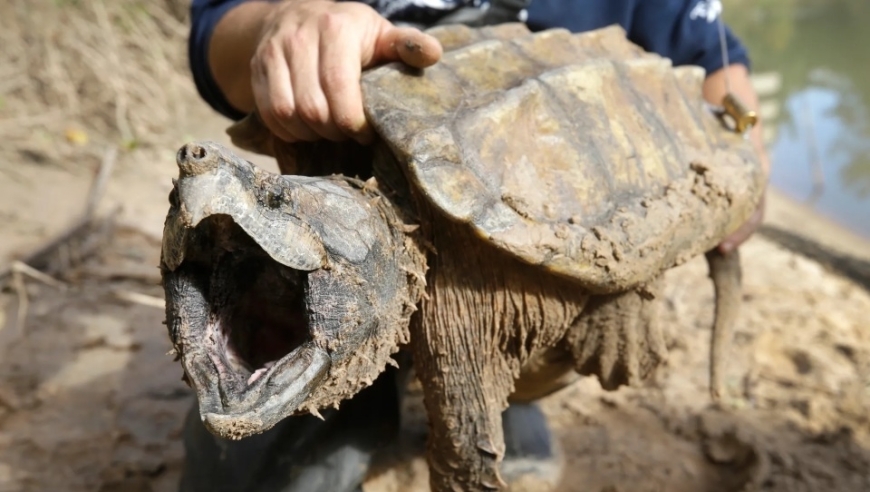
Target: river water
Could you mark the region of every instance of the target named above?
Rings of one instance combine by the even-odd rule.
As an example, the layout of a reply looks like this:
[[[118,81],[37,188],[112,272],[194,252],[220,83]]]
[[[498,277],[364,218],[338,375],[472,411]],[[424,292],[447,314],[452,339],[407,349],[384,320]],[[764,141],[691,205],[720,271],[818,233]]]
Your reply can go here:
[[[770,184],[793,198],[811,205],[822,214],[870,239],[870,0],[726,0],[724,19],[749,48],[753,64],[752,68],[761,99],[761,113],[765,120],[768,147],[773,163]]]

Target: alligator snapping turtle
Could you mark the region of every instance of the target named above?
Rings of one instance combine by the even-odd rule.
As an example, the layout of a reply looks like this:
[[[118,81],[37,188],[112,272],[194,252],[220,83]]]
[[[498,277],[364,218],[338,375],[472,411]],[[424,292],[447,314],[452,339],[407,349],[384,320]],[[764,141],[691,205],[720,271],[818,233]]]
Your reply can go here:
[[[362,78],[367,116],[381,138],[370,148],[324,143],[289,146],[273,138],[253,116],[229,131],[238,145],[277,157],[285,176],[262,171],[214,142],[187,144],[176,154],[180,174],[170,197],[162,255],[169,333],[188,380],[197,393],[202,420],[215,435],[236,439],[265,431],[286,417],[337,405],[372,383],[401,348],[410,354],[423,387],[430,428],[428,456],[433,490],[496,490],[503,486],[498,464],[505,451],[500,416],[509,401],[532,401],[563,387],[573,374],[596,374],[606,389],[642,382],[666,358],[666,348],[654,318],[662,272],[694,256],[707,253],[717,294],[711,366],[712,392],[717,394],[722,345],[739,301],[738,256],[720,257],[712,248],[752,214],[764,189],[763,173],[747,140],[725,129],[702,101],[702,69],[679,67],[628,42],[619,27],[576,35],[560,29],[533,34],[520,24],[492,28],[441,27],[432,30],[446,49],[441,62],[421,72],[396,63],[370,70]]]

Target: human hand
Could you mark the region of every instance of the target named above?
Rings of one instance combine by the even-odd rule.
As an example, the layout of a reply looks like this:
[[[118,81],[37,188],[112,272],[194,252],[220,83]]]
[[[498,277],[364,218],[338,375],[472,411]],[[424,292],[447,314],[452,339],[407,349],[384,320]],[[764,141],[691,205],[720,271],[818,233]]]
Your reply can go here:
[[[765,188],[758,206],[746,222],[728,236],[719,244],[717,249],[723,254],[727,254],[736,249],[753,235],[758,229],[763,221],[765,211],[766,199],[766,190]],[[761,141],[761,137],[758,137],[756,147],[764,175],[765,187],[768,181],[770,170],[770,161]]]
[[[722,241],[717,248],[722,254],[727,254],[735,250],[755,233],[763,221],[765,209],[765,205],[766,193],[762,198],[757,208],[746,222]]]
[[[363,143],[370,143],[373,133],[366,120],[363,108],[360,78],[362,70],[381,63],[400,60],[416,68],[424,68],[437,62],[442,54],[441,45],[435,38],[412,28],[397,28],[367,5],[357,2],[336,2],[329,0],[297,0],[280,3],[266,22],[251,62],[251,81],[255,104],[264,124],[278,137],[287,142],[325,140],[339,141],[351,138]]]

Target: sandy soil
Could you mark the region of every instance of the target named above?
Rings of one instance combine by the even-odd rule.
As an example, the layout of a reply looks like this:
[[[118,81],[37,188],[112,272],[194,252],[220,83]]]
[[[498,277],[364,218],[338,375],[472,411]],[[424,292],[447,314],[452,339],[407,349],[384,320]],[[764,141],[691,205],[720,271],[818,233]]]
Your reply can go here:
[[[4,50],[0,68],[0,216],[0,270],[62,230],[82,212],[93,174],[108,147],[122,145],[99,213],[122,206],[117,229],[96,254],[57,273],[61,288],[23,276],[18,288],[10,282],[0,296],[0,491],[174,491],[183,457],[179,439],[182,416],[192,401],[178,365],[171,360],[161,309],[147,304],[162,298],[157,269],[160,236],[177,146],[196,137],[223,140],[223,122],[198,100],[183,68],[183,20],[152,10],[153,26],[175,45],[137,45],[122,36],[115,55],[97,49],[108,44],[105,33],[65,41],[85,17],[101,23],[100,11],[49,10],[60,2],[15,0],[0,9],[0,42],[16,42],[21,50]],[[603,492],[648,491],[870,491],[870,280],[870,244],[819,220],[820,228],[805,229],[808,214],[778,197],[767,229],[743,247],[745,302],[727,374],[728,390],[723,408],[711,408],[707,395],[707,348],[712,310],[712,290],[701,258],[670,272],[664,313],[670,350],[669,367],[647,388],[603,392],[594,380],[586,379],[543,401],[564,453],[565,473],[558,490]],[[412,398],[399,451],[387,453],[365,488],[369,492],[425,490],[426,469],[421,457],[424,429],[418,402]],[[99,65],[146,49],[161,52],[162,72],[126,70],[101,79]],[[41,29],[28,33],[3,23],[36,4],[46,16]],[[131,146],[117,117],[119,104],[138,140]],[[140,90],[136,84],[155,84],[159,76],[168,89],[160,94]],[[89,52],[88,70],[77,72],[75,56]],[[105,19],[116,20],[145,14],[109,11]],[[154,106],[172,107],[165,115],[147,113]],[[71,129],[90,136],[85,143]],[[98,82],[108,95],[92,88]]]

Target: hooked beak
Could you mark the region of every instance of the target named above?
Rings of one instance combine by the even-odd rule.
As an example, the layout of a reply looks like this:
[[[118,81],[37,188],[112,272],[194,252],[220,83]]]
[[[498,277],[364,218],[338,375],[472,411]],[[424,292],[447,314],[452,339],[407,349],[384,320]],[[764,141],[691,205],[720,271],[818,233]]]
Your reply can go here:
[[[325,263],[326,253],[323,245],[314,232],[298,219],[290,215],[257,207],[258,202],[279,200],[282,190],[278,188],[271,190],[248,186],[252,176],[256,179],[267,174],[250,163],[236,156],[218,144],[205,142],[185,145],[178,152],[176,157],[180,177],[176,184],[173,206],[164,229],[163,255],[168,267],[174,269],[183,262],[187,241],[185,235],[207,217],[217,215],[227,215],[258,243],[261,248],[279,263],[298,270],[309,271],[322,267]]]

